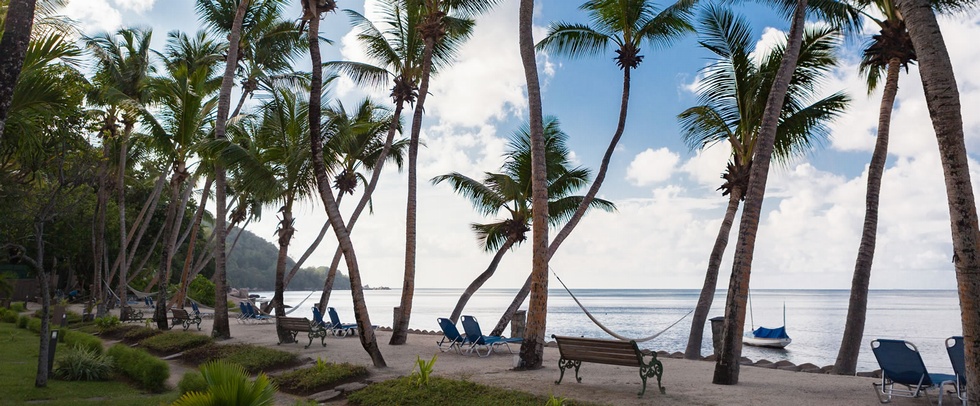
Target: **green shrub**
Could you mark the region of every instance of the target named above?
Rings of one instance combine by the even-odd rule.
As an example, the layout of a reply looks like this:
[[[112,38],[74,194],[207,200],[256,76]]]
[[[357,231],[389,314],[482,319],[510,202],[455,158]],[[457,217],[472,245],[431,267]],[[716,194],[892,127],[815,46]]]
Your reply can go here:
[[[10,307],[10,311],[11,310],[18,313],[24,312],[26,311],[26,307],[24,303],[12,303]]]
[[[18,313],[4,309],[0,309],[0,322],[9,323],[17,323],[18,319]]]
[[[141,327],[134,325],[121,324],[102,331],[97,329],[95,331],[91,331],[88,329],[84,329],[86,332],[94,332],[98,334],[100,338],[107,340],[122,340],[128,332]],[[83,329],[79,327],[79,331],[83,331]]]
[[[353,405],[371,405],[376,406],[399,405],[439,405],[448,404],[474,406],[520,405],[537,406],[545,404],[549,398],[523,392],[492,387],[471,382],[435,377],[431,377],[429,384],[425,389],[419,389],[408,376],[369,385],[364,389],[351,393],[348,397],[348,402]],[[582,404],[578,402],[567,402],[566,404]]]
[[[178,387],[179,393],[182,395],[189,392],[205,392],[208,388],[208,383],[200,372],[196,371],[186,372],[179,382]]]
[[[26,329],[29,322],[29,317],[25,315],[20,315],[17,320],[17,327],[22,329]]]
[[[139,349],[131,348],[123,344],[115,344],[108,350],[108,354],[114,359],[116,370],[136,381],[145,389],[156,392],[165,391],[165,384],[170,374],[168,364],[164,361],[157,358],[143,350]]]
[[[125,333],[123,341],[131,343],[139,342],[147,338],[163,333],[163,331],[157,329],[146,327],[139,327],[129,331]]]
[[[255,373],[288,367],[297,363],[297,355],[289,352],[263,347],[246,344],[224,345],[211,344],[185,351],[183,359],[200,364],[215,360],[221,360],[243,366],[250,373]]]
[[[188,289],[188,296],[202,304],[213,308],[215,304],[215,284],[208,278],[200,274],[198,274],[190,283]]]
[[[28,320],[27,325],[27,329],[34,332],[39,334],[41,330],[41,319],[33,317],[32,317]]]
[[[142,346],[153,352],[165,354],[170,354],[187,350],[193,348],[212,343],[213,339],[208,336],[188,332],[178,331],[170,331],[165,333],[156,335],[145,339],[140,342]]]
[[[94,319],[97,327],[98,326],[100,333],[108,329],[119,325],[120,323],[119,318],[113,315],[108,315]]]
[[[102,340],[90,334],[72,330],[65,328],[59,329],[59,341],[64,343],[72,347],[82,347],[98,355],[102,354],[104,349]]]
[[[201,372],[208,385],[208,391],[184,393],[173,405],[178,406],[210,404],[215,405],[248,405],[273,404],[276,392],[275,384],[271,383],[265,374],[259,374],[255,381],[251,381],[248,374],[241,366],[220,361],[214,361],[201,366]]]
[[[61,379],[71,381],[104,381],[108,379],[113,366],[112,358],[95,352],[83,347],[71,346],[60,356],[53,372],[55,376]]]
[[[366,376],[368,372],[365,367],[347,363],[337,364],[324,362],[318,358],[317,365],[287,372],[273,378],[277,385],[285,392],[303,395],[318,392],[348,381]]]

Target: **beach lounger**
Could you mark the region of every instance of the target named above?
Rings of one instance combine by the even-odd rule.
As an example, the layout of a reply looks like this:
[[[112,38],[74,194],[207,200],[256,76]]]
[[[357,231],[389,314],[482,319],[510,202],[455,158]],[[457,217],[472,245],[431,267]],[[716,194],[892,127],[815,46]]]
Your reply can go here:
[[[328,324],[323,319],[322,314],[319,309],[315,306],[312,307],[313,317],[313,322],[312,322],[314,326],[322,326],[325,328],[329,328]]]
[[[944,393],[942,389],[946,384],[952,385],[956,392],[950,391],[949,394],[957,397],[961,402],[963,406],[967,405],[966,377],[965,368],[965,360],[963,336],[953,336],[946,340],[946,347],[955,375],[955,379],[944,381],[940,384],[940,396],[939,405],[942,405],[943,397]]]
[[[467,343],[466,337],[460,333],[455,325],[451,320],[444,318],[438,318],[437,321],[443,333],[443,338],[436,343],[442,353],[447,349],[454,350],[459,354],[461,354],[461,349],[463,345]]]
[[[470,344],[468,352],[476,351],[479,356],[484,357],[488,356],[493,352],[494,348],[502,345],[506,346],[509,352],[512,353],[509,343],[520,343],[524,340],[521,338],[508,338],[500,336],[486,336],[482,334],[482,331],[475,317],[463,315],[462,318],[462,323],[466,335],[466,339]],[[487,351],[487,354],[480,354],[479,349],[482,345]]]
[[[872,383],[880,403],[889,403],[893,396],[908,397],[918,397],[924,393],[928,399],[927,389],[940,387],[941,383],[947,381],[955,381],[957,377],[947,374],[932,374],[928,372],[916,347],[912,344],[903,340],[877,339],[871,342],[872,349],[882,371],[882,378],[881,383]],[[897,384],[906,388],[895,388]]]
[[[251,315],[249,311],[244,302],[240,302],[239,305],[240,310],[240,314],[237,318],[238,323],[245,323],[250,321]]]
[[[352,335],[357,333],[357,324],[344,324],[340,322],[339,317],[336,311],[332,306],[327,308],[330,321],[330,328],[335,336],[342,336]],[[376,325],[371,327],[376,328]]]
[[[213,318],[214,314],[215,313],[202,313],[199,308],[198,304],[196,302],[192,301],[191,303],[192,309],[195,314],[197,317],[206,318]]]
[[[251,304],[251,302],[245,302],[245,305],[249,312],[249,316],[251,320],[256,321],[267,322],[271,322],[274,320],[272,316],[263,314]]]

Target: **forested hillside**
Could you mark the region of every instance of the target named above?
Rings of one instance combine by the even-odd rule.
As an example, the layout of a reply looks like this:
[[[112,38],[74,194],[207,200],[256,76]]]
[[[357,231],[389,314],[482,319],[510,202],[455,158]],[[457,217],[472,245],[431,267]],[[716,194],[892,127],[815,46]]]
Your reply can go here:
[[[256,290],[273,290],[275,282],[275,266],[278,250],[275,245],[247,230],[244,230],[234,249],[227,258],[228,284],[233,287],[244,287]],[[326,276],[327,267],[304,267],[295,276],[288,286],[288,290],[319,290],[323,288],[323,283]],[[334,289],[350,289],[349,277],[339,272],[334,283]],[[228,246],[230,247],[239,230],[235,228],[228,236]],[[288,257],[287,262],[287,271],[293,267],[296,262]],[[305,251],[306,247],[296,247],[295,252]]]

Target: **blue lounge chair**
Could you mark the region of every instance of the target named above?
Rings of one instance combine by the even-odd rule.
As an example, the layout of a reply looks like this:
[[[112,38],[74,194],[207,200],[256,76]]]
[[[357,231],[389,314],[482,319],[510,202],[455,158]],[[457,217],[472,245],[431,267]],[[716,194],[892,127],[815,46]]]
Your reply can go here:
[[[965,368],[965,360],[963,336],[954,336],[946,339],[946,347],[955,375],[955,380],[943,381],[940,385],[941,389],[947,384],[953,385],[955,392],[948,392],[952,395],[955,395],[961,402],[963,406],[967,405],[966,377]],[[940,395],[939,405],[942,405],[943,395],[942,389]]]
[[[876,339],[871,342],[873,352],[882,370],[882,378],[881,383],[874,383],[875,392],[881,403],[887,403],[891,401],[892,396],[909,397],[918,397],[924,393],[928,398],[927,389],[940,387],[942,382],[949,381],[955,381],[955,376],[947,374],[930,374],[927,370],[917,349],[914,345],[902,340]],[[895,388],[896,384],[903,386],[907,389]]]
[[[464,335],[460,334],[456,326],[451,320],[444,318],[438,318],[437,321],[443,332],[443,338],[436,343],[442,353],[448,349],[455,350],[459,355],[463,345],[468,343]],[[447,347],[443,348],[445,344]]]
[[[340,322],[339,317],[336,311],[332,306],[327,308],[330,321],[330,327],[334,335],[339,336],[353,335],[357,333],[357,324],[344,324]]]
[[[255,321],[270,322],[274,319],[270,316],[259,313],[257,309],[252,306],[251,302],[245,302],[245,305],[249,312],[250,319]]]
[[[312,323],[314,327],[322,326],[326,328],[330,326],[323,320],[322,315],[319,309],[315,306],[312,307],[313,317],[313,321]]]
[[[239,303],[240,310],[240,314],[236,320],[240,323],[244,323],[250,321],[251,318],[251,314],[248,308],[243,301]]]
[[[191,301],[191,304],[193,311],[197,317],[206,318],[211,318],[215,315],[212,313],[202,313],[199,308],[197,302]]]
[[[485,357],[490,355],[495,347],[502,345],[506,346],[509,352],[512,353],[509,343],[519,343],[523,341],[522,338],[508,338],[500,336],[487,336],[483,335],[480,327],[475,317],[463,315],[462,322],[466,335],[466,339],[470,344],[469,352],[476,351],[478,356]],[[488,350],[486,354],[480,354],[479,347],[481,346]]]

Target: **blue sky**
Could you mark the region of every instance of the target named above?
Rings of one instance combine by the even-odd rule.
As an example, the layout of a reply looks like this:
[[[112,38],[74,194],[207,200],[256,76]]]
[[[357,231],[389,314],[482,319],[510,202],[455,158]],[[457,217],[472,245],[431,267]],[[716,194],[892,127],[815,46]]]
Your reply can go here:
[[[724,148],[712,148],[700,154],[690,153],[680,140],[676,115],[697,101],[692,89],[709,56],[693,35],[667,49],[643,48],[645,59],[633,75],[629,119],[600,195],[618,204],[618,213],[590,213],[563,245],[551,264],[570,287],[700,288],[709,253],[728,199],[716,192],[727,157]],[[504,0],[490,13],[479,18],[473,38],[461,49],[459,61],[433,80],[422,135],[427,146],[420,151],[419,242],[417,287],[463,287],[486,267],[492,254],[481,252],[467,224],[483,220],[462,197],[454,195],[447,185],[430,186],[425,180],[454,170],[474,177],[498,169],[507,140],[526,114],[523,73],[517,51],[517,0]],[[880,92],[868,95],[857,71],[860,46],[874,31],[869,26],[862,37],[844,44],[841,64],[823,87],[827,94],[845,89],[854,100],[849,111],[833,125],[832,139],[823,147],[784,166],[774,166],[769,179],[752,276],[753,288],[848,289],[863,221],[866,169],[874,142]],[[871,289],[954,289],[948,214],[936,143],[924,102],[917,69],[902,74],[882,190],[877,251]],[[615,128],[623,77],[608,54],[575,60],[540,53],[544,112],[560,118],[577,163],[595,170]],[[400,287],[404,248],[405,174],[385,173],[375,197],[375,214],[361,219],[352,234],[366,284]],[[198,25],[191,0],[71,0],[67,13],[80,21],[88,32],[132,25],[152,25],[157,49],[169,30],[195,31]],[[961,89],[968,149],[975,152],[980,138],[980,116],[973,113],[980,102],[980,49],[969,42],[980,35],[980,16],[962,15],[940,19]],[[336,43],[323,49],[325,60],[364,60],[344,14],[333,14],[321,24],[323,35]],[[761,47],[771,46],[789,26],[785,19],[761,6],[749,4],[736,8],[751,20]],[[552,0],[537,2],[535,39],[541,39],[550,21],[587,22],[576,1]],[[507,254],[487,287],[520,286],[530,269],[530,247],[520,247]],[[317,233],[326,215],[313,201],[300,209],[291,257],[298,257]],[[343,80],[332,88],[331,96],[351,103],[366,96],[388,101],[386,90],[360,89]],[[269,207],[264,218],[249,229],[273,242],[277,208]],[[371,19],[375,1],[338,1],[340,7],[363,11]],[[734,229],[718,285],[726,287],[736,238]],[[307,265],[325,265],[335,245],[325,243]],[[297,66],[308,70],[309,61],[297,60]],[[299,16],[297,1],[290,15]],[[975,181],[977,163],[970,161]]]

